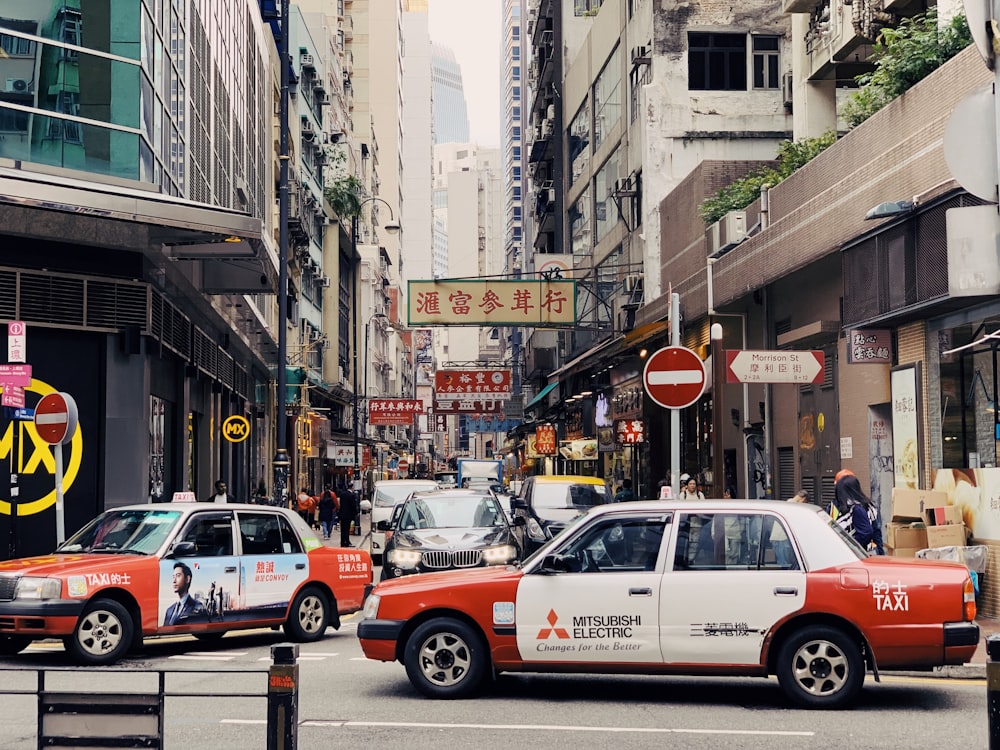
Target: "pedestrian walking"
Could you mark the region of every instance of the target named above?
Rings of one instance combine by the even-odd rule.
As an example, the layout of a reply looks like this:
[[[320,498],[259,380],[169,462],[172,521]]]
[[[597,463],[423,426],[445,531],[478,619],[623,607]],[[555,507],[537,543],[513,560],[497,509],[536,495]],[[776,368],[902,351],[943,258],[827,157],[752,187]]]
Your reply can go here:
[[[325,487],[320,497],[318,505],[319,517],[323,538],[326,540],[330,539],[338,507],[338,498],[329,487]]]
[[[358,502],[356,494],[345,482],[338,486],[337,493],[339,501],[339,513],[341,544],[342,547],[350,547],[354,546],[350,541],[351,527],[357,518],[358,512]]]
[[[851,474],[843,476],[836,482],[835,491],[836,504],[841,513],[836,522],[846,531],[865,549],[873,546],[876,554],[884,555],[882,534],[877,509],[872,502],[864,493],[856,476]]]
[[[679,493],[679,499],[684,500],[694,499],[701,500],[705,499],[704,493],[698,489],[697,481],[695,477],[689,477]]]
[[[236,502],[235,498],[230,494],[228,493],[226,481],[220,479],[215,482],[214,489],[214,494],[206,499],[205,502],[224,503],[232,503]]]
[[[313,527],[313,517],[316,506],[316,500],[306,488],[301,488],[299,493],[296,498],[296,509],[299,514],[306,522],[311,527]]]

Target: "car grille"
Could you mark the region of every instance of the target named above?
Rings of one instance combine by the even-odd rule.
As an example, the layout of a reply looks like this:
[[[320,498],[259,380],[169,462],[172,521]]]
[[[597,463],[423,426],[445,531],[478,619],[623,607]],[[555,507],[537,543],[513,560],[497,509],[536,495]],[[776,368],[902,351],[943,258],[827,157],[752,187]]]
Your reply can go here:
[[[471,567],[479,566],[481,559],[481,550],[466,550],[449,551],[439,550],[425,551],[422,555],[421,561],[425,567],[439,569]]]
[[[5,576],[0,578],[0,600],[8,601],[13,599],[18,579],[16,576]]]

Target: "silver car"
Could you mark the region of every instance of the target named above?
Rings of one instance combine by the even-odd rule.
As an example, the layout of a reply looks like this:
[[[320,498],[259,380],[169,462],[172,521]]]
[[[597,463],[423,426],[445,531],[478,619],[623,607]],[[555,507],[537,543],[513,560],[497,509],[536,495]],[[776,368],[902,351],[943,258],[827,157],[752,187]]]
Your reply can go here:
[[[380,560],[384,552],[385,544],[385,532],[376,530],[379,521],[386,521],[391,518],[394,507],[405,500],[414,492],[423,492],[436,490],[440,487],[434,480],[405,479],[401,480],[383,480],[375,482],[372,503],[371,528],[371,553],[373,557]]]

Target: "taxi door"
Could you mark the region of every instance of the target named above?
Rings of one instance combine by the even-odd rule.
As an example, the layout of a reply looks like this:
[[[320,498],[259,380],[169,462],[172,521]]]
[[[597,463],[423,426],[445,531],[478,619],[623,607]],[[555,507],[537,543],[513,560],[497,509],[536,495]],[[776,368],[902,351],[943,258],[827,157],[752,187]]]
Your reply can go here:
[[[659,598],[662,564],[659,559],[667,516],[620,513],[604,517],[582,529],[554,551],[559,569],[566,568],[565,572],[541,573],[536,569],[520,579],[515,604],[517,643],[521,657],[525,662],[602,663],[660,663],[662,659],[659,642]]]
[[[663,579],[660,594],[661,646],[667,664],[755,665],[760,663],[764,638],[776,622],[803,606],[806,590],[806,576],[800,557],[780,519],[769,513],[679,513],[676,523],[678,532],[672,558]]]
[[[237,514],[242,546],[240,593],[236,615],[242,620],[283,620],[294,593],[309,577],[309,564],[307,552],[303,547],[297,534],[287,519],[279,513],[263,511],[241,511]]]

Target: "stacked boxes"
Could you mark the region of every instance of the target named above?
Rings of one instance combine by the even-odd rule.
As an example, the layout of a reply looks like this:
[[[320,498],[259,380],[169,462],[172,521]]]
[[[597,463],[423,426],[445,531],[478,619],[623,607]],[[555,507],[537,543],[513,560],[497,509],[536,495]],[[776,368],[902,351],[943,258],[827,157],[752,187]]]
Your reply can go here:
[[[960,508],[947,505],[947,495],[942,492],[894,488],[892,499],[892,518],[887,527],[886,542],[888,554],[903,557],[914,557],[919,549],[957,546],[964,546],[967,542],[967,531],[964,525]]]

